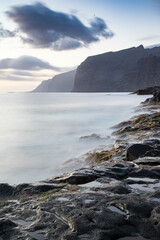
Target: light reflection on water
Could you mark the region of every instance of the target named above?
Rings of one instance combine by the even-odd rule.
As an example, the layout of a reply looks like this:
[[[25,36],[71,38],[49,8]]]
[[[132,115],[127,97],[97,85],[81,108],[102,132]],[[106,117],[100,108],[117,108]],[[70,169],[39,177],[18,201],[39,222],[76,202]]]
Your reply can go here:
[[[73,158],[85,153],[90,150],[101,144],[107,145],[108,140],[104,138],[103,142],[98,139],[80,139],[81,136],[86,136],[95,133],[104,137],[110,135],[111,131],[110,127],[124,120],[126,120],[133,115],[131,110],[147,97],[145,96],[140,96],[117,93],[118,94],[96,93],[44,93],[40,94],[1,94],[0,99],[0,182],[16,183],[25,182],[29,182],[37,180],[41,180],[60,173],[57,168],[68,159]]]

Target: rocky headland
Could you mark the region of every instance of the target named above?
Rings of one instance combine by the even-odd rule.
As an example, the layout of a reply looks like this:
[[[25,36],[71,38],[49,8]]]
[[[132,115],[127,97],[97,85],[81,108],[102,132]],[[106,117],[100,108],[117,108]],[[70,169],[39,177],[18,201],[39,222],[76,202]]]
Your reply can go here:
[[[139,106],[139,114],[132,118],[115,126],[113,133],[116,138],[115,144],[107,151],[89,153],[85,160],[91,166],[88,168],[83,168],[63,175],[58,177],[53,177],[40,182],[29,184],[21,184],[14,186],[6,184],[0,184],[0,240],[15,240],[19,239],[32,240],[36,239],[39,240],[109,240],[160,240],[160,110],[160,102],[158,97],[160,93],[156,92],[152,98]]]
[[[36,87],[32,92],[36,93],[45,92],[71,92],[71,89],[72,91],[74,85],[74,81],[76,70],[72,70],[74,71],[71,71],[63,73],[56,75],[51,79],[40,82],[42,83]]]

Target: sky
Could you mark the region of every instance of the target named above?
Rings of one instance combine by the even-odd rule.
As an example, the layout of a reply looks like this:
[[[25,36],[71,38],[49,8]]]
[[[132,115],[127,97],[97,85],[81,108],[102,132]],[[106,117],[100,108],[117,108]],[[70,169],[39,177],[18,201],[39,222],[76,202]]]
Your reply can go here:
[[[145,47],[158,46],[160,43],[160,0],[66,0],[56,0],[34,1],[12,0],[6,0],[0,2],[0,92],[21,92],[33,90],[43,80],[51,79],[54,75],[74,69],[89,56],[111,51],[115,51],[143,44]]]

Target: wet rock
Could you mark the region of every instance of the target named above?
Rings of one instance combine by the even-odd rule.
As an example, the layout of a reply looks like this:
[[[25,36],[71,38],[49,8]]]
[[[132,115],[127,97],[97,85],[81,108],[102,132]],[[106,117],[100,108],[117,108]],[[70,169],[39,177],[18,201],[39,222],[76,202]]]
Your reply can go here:
[[[158,236],[160,229],[160,207],[159,206],[155,208],[154,208],[151,215],[150,220],[151,218],[153,225],[154,223],[154,227],[157,231],[157,236]]]
[[[94,139],[92,140],[97,139],[104,139],[102,138],[101,137],[101,136],[97,134],[93,133],[93,134],[86,136],[81,136],[80,139]]]
[[[160,102],[160,89],[156,89],[155,91],[154,89],[153,96],[153,97],[149,99],[149,101],[147,102],[152,103]]]
[[[13,228],[17,226],[17,224],[16,224],[10,220],[8,219],[0,219],[0,234],[2,235],[7,233],[8,232]]]
[[[22,184],[20,184],[15,187],[13,194],[16,195],[22,193],[22,191],[30,186],[30,184],[24,183]]]
[[[1,183],[0,186],[0,197],[5,198],[3,197],[8,197],[12,196],[14,189],[15,188],[6,183]]]
[[[106,208],[103,208],[103,212],[99,211],[92,211],[92,209],[85,209],[85,212],[81,212],[83,213],[79,216],[77,215],[71,217],[72,224],[74,231],[75,231],[79,234],[83,234],[89,232],[95,231],[95,229],[102,229],[102,231],[109,229],[106,236],[110,236],[121,235],[120,225],[121,227],[125,222],[125,216],[114,212]]]
[[[114,132],[113,133],[114,135],[118,135],[122,140],[122,137],[125,141],[125,139],[129,139],[130,136],[131,138],[132,142],[135,137],[136,141],[138,138],[145,139],[144,137],[148,131],[149,133],[150,131],[150,136],[154,136],[153,135],[158,133],[160,128],[160,114],[159,112],[155,112],[157,113],[143,114],[139,115],[133,118],[129,126],[127,127],[121,128]]]
[[[160,189],[156,190],[151,196],[151,197],[156,198],[160,198]]]
[[[160,156],[160,150],[154,149],[148,151],[143,155],[146,156],[156,157]]]
[[[160,156],[160,140],[156,139],[149,139],[151,140],[146,140],[141,144],[134,144],[130,146],[127,150],[126,156],[128,161],[132,161],[140,157],[142,157],[141,158],[145,156],[148,157],[148,156],[152,157],[156,157]],[[152,160],[153,164],[155,163]],[[145,164],[144,160],[143,162],[143,163]],[[147,160],[146,163],[147,165]],[[156,162],[155,165],[157,164]],[[138,163],[140,163],[139,161]]]
[[[154,87],[150,87],[138,90],[139,91],[133,92],[136,93],[138,95],[151,95],[156,91],[160,91],[160,86],[152,86]]]
[[[41,193],[49,191],[55,189],[59,188],[61,186],[54,185],[52,184],[48,185],[50,184],[38,184],[40,185],[35,186],[37,185],[31,187],[31,190],[33,194],[36,193]]]
[[[15,196],[18,195],[27,195],[38,194],[49,191],[54,189],[57,190],[58,190],[58,189],[63,187],[63,185],[42,183],[44,182],[39,182],[36,184],[20,184],[15,187],[13,195]]]
[[[160,179],[160,173],[158,169],[151,170],[145,169],[140,169],[142,170],[134,171],[128,174],[129,177],[137,178],[141,177],[141,178],[145,177],[149,178]]]
[[[116,147],[114,147],[111,149],[106,151],[96,152],[89,154],[90,155],[86,158],[86,162],[90,162],[95,165],[96,164],[100,164],[98,163],[104,162],[109,160],[120,151],[120,149]]]
[[[80,169],[80,170],[72,172],[73,173],[70,173],[63,175],[60,177],[55,178],[58,182],[62,183],[77,184],[82,184],[93,181],[93,180],[97,179],[98,175],[97,177],[98,171],[97,174],[94,170],[90,169]]]
[[[136,131],[139,129],[131,126],[127,126],[127,127],[120,128],[119,130],[113,132],[114,135],[122,135],[128,133],[126,132],[131,132],[131,133]]]
[[[108,171],[113,174],[113,177],[117,179],[125,178],[129,173],[131,170],[131,168],[129,167],[114,167],[116,166],[109,168]]]
[[[127,148],[129,143],[126,141],[119,139],[118,138],[115,142],[114,147],[116,148],[123,149]]]
[[[160,145],[160,140],[158,139],[151,139],[149,140],[144,140],[143,143],[154,147],[154,148],[158,148]]]
[[[121,183],[119,184],[118,184],[114,186],[109,187],[108,186],[107,191],[109,191],[116,194],[127,194],[131,193],[131,189],[127,184]]]
[[[135,144],[131,145],[127,150],[127,152],[126,155],[127,161],[132,161],[136,159],[145,155],[145,153],[151,150],[153,150],[153,147],[150,146],[146,144]]]
[[[121,200],[117,202],[117,206],[120,205],[122,205],[125,210],[125,211],[129,213],[129,215],[133,215],[134,213],[137,217],[144,218],[149,218],[151,215],[152,210],[153,210],[156,205],[151,202],[148,201],[144,198],[143,197],[132,194],[126,196],[129,196],[127,197],[121,198]]]
[[[127,120],[129,121],[124,121],[113,126],[113,128],[121,128],[124,127],[122,128],[127,127],[131,125],[131,120]]]
[[[144,158],[140,158],[136,160],[134,160],[134,164],[135,163],[139,165],[150,166],[155,166],[160,165],[160,159],[157,157],[142,157]]]

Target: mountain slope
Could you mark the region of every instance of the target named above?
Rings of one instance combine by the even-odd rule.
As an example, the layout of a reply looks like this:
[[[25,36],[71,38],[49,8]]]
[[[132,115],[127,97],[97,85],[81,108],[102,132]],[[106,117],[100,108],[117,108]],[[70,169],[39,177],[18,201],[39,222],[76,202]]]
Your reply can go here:
[[[55,76],[51,79],[44,81],[35,89],[31,92],[71,92],[72,88],[73,90],[74,81],[76,70],[75,70],[64,73],[60,74],[59,74]]]

